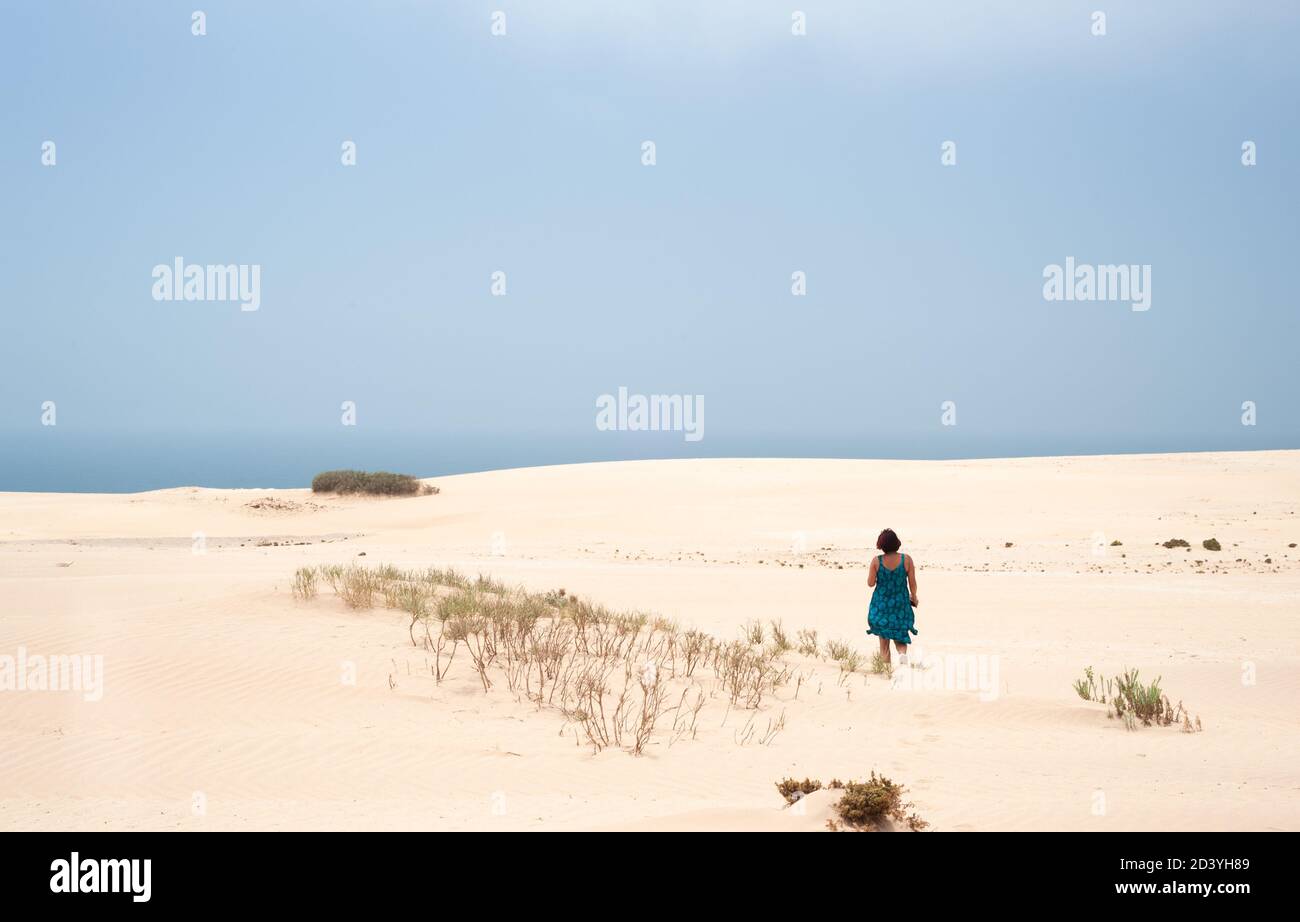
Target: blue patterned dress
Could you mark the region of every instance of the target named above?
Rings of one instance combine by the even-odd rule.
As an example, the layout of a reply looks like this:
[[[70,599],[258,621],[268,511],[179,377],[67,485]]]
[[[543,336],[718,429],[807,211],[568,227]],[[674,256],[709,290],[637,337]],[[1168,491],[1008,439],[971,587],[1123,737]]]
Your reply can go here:
[[[867,633],[890,639],[903,644],[911,644],[910,634],[917,634],[914,624],[914,613],[910,600],[910,594],[906,573],[906,557],[900,553],[898,566],[891,571],[884,566],[884,554],[879,558],[877,570],[877,581],[870,603],[868,619],[869,625]]]

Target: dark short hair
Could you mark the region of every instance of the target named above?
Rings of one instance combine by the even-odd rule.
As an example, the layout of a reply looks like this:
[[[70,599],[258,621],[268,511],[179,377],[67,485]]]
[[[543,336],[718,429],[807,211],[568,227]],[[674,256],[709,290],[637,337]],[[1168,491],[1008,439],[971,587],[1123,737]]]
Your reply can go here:
[[[896,552],[901,546],[901,542],[894,530],[887,528],[880,533],[878,538],[876,548],[888,554]]]

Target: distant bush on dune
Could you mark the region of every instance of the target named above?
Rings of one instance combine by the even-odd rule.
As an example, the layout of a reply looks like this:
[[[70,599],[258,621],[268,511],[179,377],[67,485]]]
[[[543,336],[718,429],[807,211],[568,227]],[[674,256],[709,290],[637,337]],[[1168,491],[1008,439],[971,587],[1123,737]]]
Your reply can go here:
[[[437,487],[425,486],[414,476],[383,471],[373,472],[346,469],[322,472],[313,478],[311,490],[315,493],[361,494],[397,496],[430,495],[439,492]]]
[[[1203,540],[1202,545],[1204,549],[1212,551],[1219,551],[1222,549],[1220,543],[1214,538]]]

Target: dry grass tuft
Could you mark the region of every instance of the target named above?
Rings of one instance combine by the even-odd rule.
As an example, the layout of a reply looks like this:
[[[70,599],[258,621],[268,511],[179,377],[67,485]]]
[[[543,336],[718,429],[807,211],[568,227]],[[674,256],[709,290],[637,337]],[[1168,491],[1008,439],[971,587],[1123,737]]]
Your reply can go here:
[[[312,567],[303,567],[296,571],[292,585],[293,594],[295,598],[303,600],[311,600],[317,596],[317,570]]]

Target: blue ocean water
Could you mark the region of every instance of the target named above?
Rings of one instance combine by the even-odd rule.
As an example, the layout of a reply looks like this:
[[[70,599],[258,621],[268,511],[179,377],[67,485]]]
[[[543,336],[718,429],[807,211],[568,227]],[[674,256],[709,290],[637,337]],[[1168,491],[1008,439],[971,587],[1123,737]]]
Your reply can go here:
[[[1217,438],[1154,437],[1147,439],[1076,435],[994,436],[945,431],[886,437],[863,433],[816,436],[718,434],[696,443],[685,442],[680,433],[652,432],[525,433],[521,434],[400,432],[353,429],[307,432],[231,432],[125,433],[78,430],[62,426],[0,432],[0,491],[67,492],[133,492],[181,486],[240,488],[305,487],[319,471],[336,468],[384,469],[425,477],[506,468],[601,461],[677,458],[744,457],[943,459],[1297,448],[1300,438],[1264,437],[1245,427]]]

